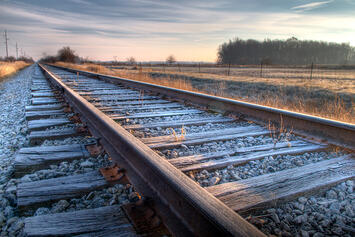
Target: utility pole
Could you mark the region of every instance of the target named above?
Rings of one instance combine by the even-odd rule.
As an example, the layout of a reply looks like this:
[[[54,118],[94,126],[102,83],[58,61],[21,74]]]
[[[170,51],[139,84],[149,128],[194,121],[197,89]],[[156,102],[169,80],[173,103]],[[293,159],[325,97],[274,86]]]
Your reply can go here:
[[[8,54],[8,42],[9,38],[7,38],[7,32],[5,29],[4,34],[6,47],[6,51],[7,59],[9,57]]]
[[[16,59],[18,59],[18,45],[16,41]]]

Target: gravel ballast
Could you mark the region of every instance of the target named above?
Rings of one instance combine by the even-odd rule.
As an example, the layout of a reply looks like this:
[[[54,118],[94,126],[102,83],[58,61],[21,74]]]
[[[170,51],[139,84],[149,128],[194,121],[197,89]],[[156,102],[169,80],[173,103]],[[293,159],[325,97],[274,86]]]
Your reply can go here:
[[[297,236],[306,237],[311,236],[315,237],[330,236],[339,236],[350,237],[355,235],[355,203],[354,180],[349,180],[329,189],[320,195],[305,197],[303,196],[294,201],[271,208],[257,214],[246,217],[251,223],[255,224],[265,233],[269,235],[280,236]]]
[[[0,179],[0,224],[1,232],[0,236],[24,236],[22,231],[24,226],[24,216],[40,215],[44,214],[74,211],[84,209],[95,208],[109,205],[124,204],[132,201],[136,201],[139,197],[130,184],[124,185],[118,184],[110,188],[95,191],[77,198],[63,200],[37,208],[30,208],[20,213],[17,208],[16,185],[23,182],[29,182],[60,177],[88,172],[104,167],[112,165],[112,163],[105,152],[101,153],[98,157],[91,157],[84,159],[75,160],[68,162],[62,162],[57,165],[51,165],[45,169],[34,172],[17,179],[12,178],[14,169],[13,164],[16,153],[20,148],[30,146],[27,137],[29,133],[27,129],[27,122],[24,117],[25,111],[25,106],[30,104],[31,92],[31,80],[33,76],[33,71],[38,71],[38,68],[32,67],[21,72],[17,75],[0,83],[1,96],[0,94],[0,109],[1,115],[0,126],[0,170],[1,174]],[[88,136],[80,136],[71,138],[52,140],[46,140],[39,146],[46,146],[72,144],[92,144],[98,142],[95,138]],[[78,126],[74,124],[70,124],[62,126],[55,126],[48,129],[63,129]],[[41,74],[36,75],[38,78]]]
[[[30,66],[17,74],[0,82],[0,220],[1,236],[18,236],[24,224],[23,222],[23,218],[19,218],[16,207],[17,204],[16,197],[13,192],[13,183],[8,181],[10,180],[14,170],[12,166],[15,156],[16,151],[27,144],[26,136],[27,124],[24,116],[25,110],[25,106],[29,104],[31,81],[31,77],[34,67]]]

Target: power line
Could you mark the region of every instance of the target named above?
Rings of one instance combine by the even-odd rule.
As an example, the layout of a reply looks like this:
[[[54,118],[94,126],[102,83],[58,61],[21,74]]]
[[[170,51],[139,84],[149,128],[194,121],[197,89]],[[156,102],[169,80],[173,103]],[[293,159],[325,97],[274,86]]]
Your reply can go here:
[[[16,59],[18,59],[18,45],[16,41]]]
[[[7,59],[9,57],[8,54],[8,42],[9,38],[7,36],[7,32],[5,29],[4,34],[6,47],[6,51]]]

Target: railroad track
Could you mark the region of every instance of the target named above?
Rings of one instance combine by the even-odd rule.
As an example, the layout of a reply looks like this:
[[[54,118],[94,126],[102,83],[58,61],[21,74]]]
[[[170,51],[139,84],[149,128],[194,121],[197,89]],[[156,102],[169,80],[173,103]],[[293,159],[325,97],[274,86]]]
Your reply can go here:
[[[108,228],[102,228],[103,222],[98,221],[94,226],[102,226],[98,233],[115,235],[121,227],[126,235],[169,233],[184,236],[190,235],[211,236],[221,235],[232,236],[263,236],[260,231],[237,214],[246,214],[323,190],[346,180],[355,179],[355,161],[353,155],[355,135],[355,125],[348,124],[226,99],[97,74],[51,66],[40,66],[51,86],[42,78],[34,80],[32,105],[27,108],[26,117],[29,122],[31,144],[38,144],[45,139],[57,139],[90,132],[100,142],[61,146],[28,148],[21,151],[16,163],[16,172],[19,176],[61,161],[83,158],[105,151],[118,167],[111,167],[100,173],[95,171],[73,176],[27,183],[17,186],[18,205],[24,208],[47,202],[73,197],[122,182],[122,176],[144,197],[137,203],[125,208],[129,220],[122,214],[118,206],[94,211],[90,210],[82,211],[75,215],[62,214],[26,218],[25,231],[28,235],[57,235],[60,228],[68,229],[67,234],[91,233],[95,230],[76,226],[76,220],[92,221],[92,216],[116,216],[109,219]],[[144,213],[151,212],[156,214],[138,218],[137,209]],[[141,219],[144,219],[144,228],[140,231]],[[64,113],[70,113],[71,119],[65,118]],[[56,131],[56,126],[67,126]],[[49,127],[54,129],[44,130]]]

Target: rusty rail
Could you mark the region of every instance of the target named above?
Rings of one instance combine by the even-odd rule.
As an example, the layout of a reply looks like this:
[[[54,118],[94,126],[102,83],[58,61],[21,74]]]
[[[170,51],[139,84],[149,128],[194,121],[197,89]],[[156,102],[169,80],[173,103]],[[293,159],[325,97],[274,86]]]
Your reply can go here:
[[[291,129],[297,134],[314,138],[330,143],[355,150],[355,124],[346,123],[305,114],[284,110],[236,100],[194,92],[178,89],[122,78],[74,69],[51,65],[52,66],[72,72],[79,72],[80,74],[99,79],[113,83],[118,83],[135,88],[149,90],[153,92],[188,101],[199,105],[203,105],[212,110],[222,111],[245,116],[246,119],[263,124],[267,124],[271,122],[278,125],[282,124],[286,128]]]
[[[62,90],[64,97],[74,109],[74,111],[79,113],[82,121],[87,125],[94,136],[100,138],[100,142],[113,159],[122,167],[126,170],[127,175],[130,181],[143,196],[152,198],[157,211],[163,222],[175,236],[264,236],[260,231],[246,221],[236,213],[169,163],[107,116],[63,83],[54,75],[40,64],[40,66],[46,76],[54,86]]]

